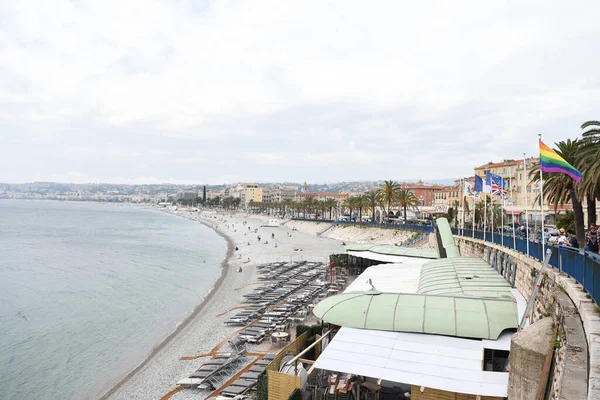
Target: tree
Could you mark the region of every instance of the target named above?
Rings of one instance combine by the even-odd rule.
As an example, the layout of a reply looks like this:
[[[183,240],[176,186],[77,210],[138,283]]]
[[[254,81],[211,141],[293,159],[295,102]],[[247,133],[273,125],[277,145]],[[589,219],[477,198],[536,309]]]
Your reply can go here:
[[[406,215],[407,208],[416,209],[419,204],[419,200],[411,190],[407,189],[401,188],[397,190],[396,195],[397,202],[400,207],[402,207],[404,220],[406,223],[407,217],[407,213]]]
[[[562,228],[566,230],[574,230],[575,228],[575,221],[574,212],[569,210],[565,214],[561,215],[557,218],[556,223],[557,228]]]
[[[325,198],[323,205],[325,209],[329,211],[329,218],[331,221],[332,217],[332,213],[333,209],[337,206],[337,204],[336,200],[331,198],[327,198],[326,200]]]
[[[307,197],[303,200],[302,205],[302,207],[304,211],[304,218],[307,218],[307,211],[309,215],[314,207],[317,200],[313,197]]]
[[[453,207],[456,212],[455,213],[454,218],[455,222],[454,226],[457,227],[458,227],[458,211],[460,206],[460,202],[458,200],[454,200],[452,204]],[[463,212],[464,214],[464,211]]]
[[[396,200],[398,196],[398,193],[401,188],[401,186],[397,183],[392,180],[386,180],[379,189],[380,196],[384,203],[387,204],[387,216],[389,217],[391,206]]]
[[[586,199],[588,214],[588,227],[596,222],[596,206],[595,201],[600,199],[600,163],[597,161],[600,160],[600,121],[587,121],[580,127],[584,130],[581,150],[574,165],[583,175],[583,180],[581,183],[581,188],[585,195]]]
[[[352,220],[352,212],[354,208],[355,202],[353,198],[354,197],[350,197],[346,199],[345,199],[342,204],[342,212],[344,212],[347,208],[350,221]]]
[[[365,204],[365,207],[367,207],[371,210],[372,214],[372,218],[374,222],[376,220],[375,215],[375,210],[378,204],[378,192],[374,191],[369,191],[363,195],[363,200]]]
[[[565,204],[569,199],[572,205],[575,218],[575,227],[577,239],[580,244],[584,244],[584,220],[580,194],[578,191],[578,183],[566,174],[560,173],[546,173],[543,177],[543,194],[548,203],[556,206]],[[569,139],[555,144],[557,148],[553,150],[572,165],[576,164],[578,154],[582,147],[582,142],[576,139],[574,140]],[[529,174],[534,182],[540,182],[540,174],[539,165],[534,165]],[[538,194],[537,201],[541,200]]]
[[[359,221],[362,220],[362,211],[366,206],[366,202],[363,196],[364,195],[354,196],[355,202],[355,207],[358,209],[359,213]]]

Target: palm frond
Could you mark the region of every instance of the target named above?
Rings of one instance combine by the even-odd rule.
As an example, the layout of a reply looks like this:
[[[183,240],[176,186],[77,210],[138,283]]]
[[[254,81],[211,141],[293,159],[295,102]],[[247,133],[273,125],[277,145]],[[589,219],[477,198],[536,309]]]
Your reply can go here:
[[[584,122],[581,126],[581,129],[585,129],[590,126],[600,126],[600,121],[599,121],[591,120],[593,121],[588,121]]]

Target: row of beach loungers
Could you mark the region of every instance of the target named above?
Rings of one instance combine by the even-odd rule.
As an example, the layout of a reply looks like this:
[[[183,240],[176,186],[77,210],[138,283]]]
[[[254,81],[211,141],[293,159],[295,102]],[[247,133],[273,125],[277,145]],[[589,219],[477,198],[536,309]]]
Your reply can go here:
[[[246,360],[246,349],[234,352],[224,353],[217,354],[215,358],[205,361],[198,370],[185,379],[181,380],[176,384],[203,389],[210,389],[214,388],[215,384],[225,376],[227,376],[235,372],[239,366],[239,362]]]
[[[316,279],[327,272],[326,265],[322,263],[276,263],[258,266],[261,281],[270,282],[257,288],[251,293],[244,295],[247,307],[229,319],[225,324],[241,326],[247,325],[246,329],[239,334],[238,339],[244,340],[251,344],[260,344],[270,332],[287,330],[291,322],[302,322],[307,314],[307,306],[317,298],[325,296],[328,286],[326,282]]]
[[[281,262],[257,266],[260,281],[269,282],[244,296],[245,307],[224,323],[233,326],[247,326],[238,335],[229,341],[232,352],[219,354],[214,358],[203,363],[198,370],[185,379],[180,380],[177,384],[193,388],[215,390],[218,384],[239,370],[242,361],[246,362],[246,344],[260,344],[270,332],[286,330],[291,322],[301,322],[306,317],[308,305],[318,299],[326,296],[329,283],[319,278],[328,275],[327,264],[302,262],[298,263],[285,263]],[[275,358],[275,354],[268,354],[263,358],[255,363],[235,381],[220,391],[220,397],[242,399],[244,394],[255,386],[259,375],[264,371],[269,363]]]
[[[219,391],[221,396],[230,397],[234,397],[242,395],[246,393],[256,385],[259,376],[266,368],[266,366],[270,364],[276,355],[274,354],[266,354],[263,359],[259,360],[246,372],[240,375],[239,379]]]

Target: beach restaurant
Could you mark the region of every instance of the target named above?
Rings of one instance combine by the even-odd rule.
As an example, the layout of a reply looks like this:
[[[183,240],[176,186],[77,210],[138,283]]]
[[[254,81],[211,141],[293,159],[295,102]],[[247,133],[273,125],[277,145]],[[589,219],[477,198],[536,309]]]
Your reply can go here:
[[[385,255],[385,264],[370,266],[341,294],[325,298],[314,307],[314,315],[335,328],[328,338],[322,340],[322,351],[309,372],[313,379],[312,394],[314,399],[345,400],[356,399],[379,400],[408,398],[422,400],[501,400],[507,397],[509,375],[506,369],[512,336],[516,331],[526,307],[526,300],[504,278],[482,259],[462,257],[448,240],[444,240],[444,246],[449,258],[432,259],[398,255]],[[375,257],[382,258],[382,249],[376,249]],[[364,257],[371,257],[369,250],[359,253]]]

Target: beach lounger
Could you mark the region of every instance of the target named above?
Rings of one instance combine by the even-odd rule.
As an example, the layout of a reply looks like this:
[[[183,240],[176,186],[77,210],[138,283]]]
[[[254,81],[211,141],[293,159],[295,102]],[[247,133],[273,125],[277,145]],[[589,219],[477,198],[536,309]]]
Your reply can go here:
[[[253,365],[261,366],[265,366],[269,365],[272,361],[273,360],[269,360],[261,359],[263,360],[259,360]]]
[[[262,373],[266,368],[263,366],[255,366],[257,365],[253,366],[249,369],[249,372],[253,372]]]
[[[277,355],[273,353],[268,353],[270,354],[267,354],[262,358],[266,360],[271,360],[275,359]]]
[[[224,359],[212,359],[204,362],[204,365],[221,365],[225,363],[227,361]]]
[[[256,382],[247,380],[240,379],[235,381],[229,386],[238,386],[248,388],[250,388],[256,385]]]
[[[260,373],[254,372],[247,372],[240,375],[240,379],[249,380],[257,380],[260,375]]]
[[[250,388],[238,386],[228,386],[228,387],[222,390],[221,391],[221,395],[233,396],[240,395],[244,393],[250,389]]]
[[[205,370],[201,370],[203,371],[198,371],[189,376],[189,378],[205,378],[209,376],[214,371]]]

